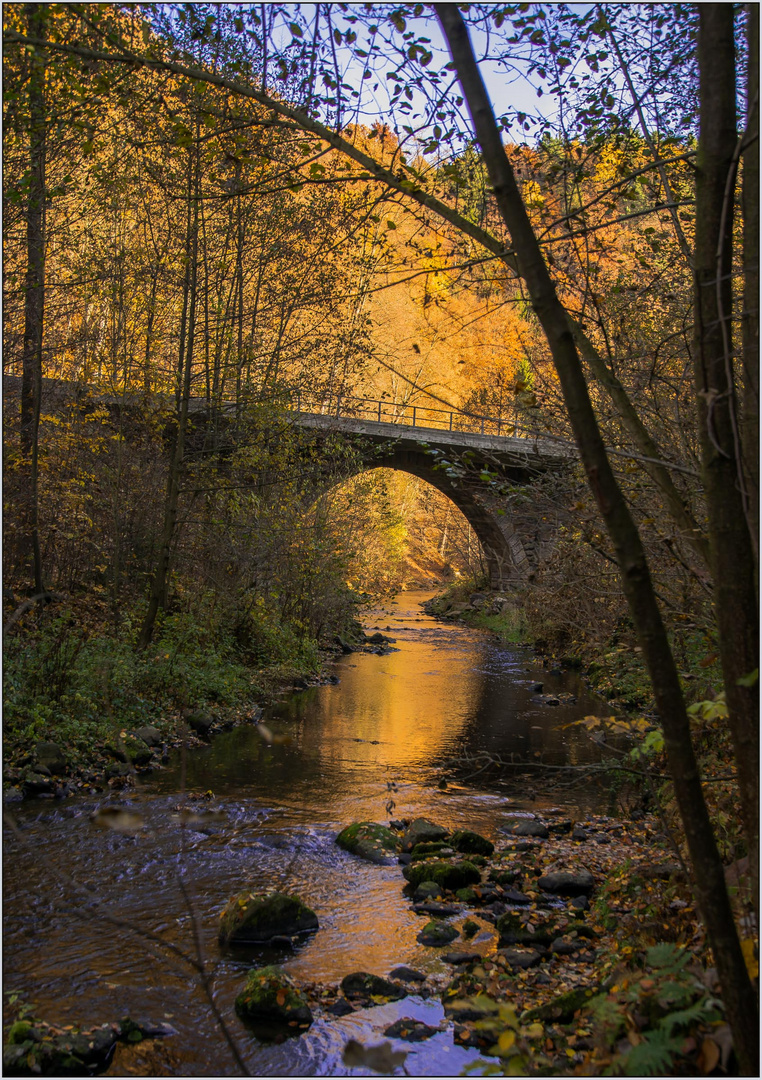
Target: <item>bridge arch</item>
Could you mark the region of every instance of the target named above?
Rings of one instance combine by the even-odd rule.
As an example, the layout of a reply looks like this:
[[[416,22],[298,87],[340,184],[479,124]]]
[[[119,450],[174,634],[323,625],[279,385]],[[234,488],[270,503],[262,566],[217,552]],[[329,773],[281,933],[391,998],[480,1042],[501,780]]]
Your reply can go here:
[[[563,468],[571,461],[570,453],[545,440],[459,430],[453,423],[453,414],[449,414],[449,425],[444,429],[401,423],[398,417],[390,421],[330,413],[298,413],[294,414],[295,423],[316,432],[344,436],[359,452],[358,473],[381,467],[407,472],[427,482],[447,496],[466,518],[480,542],[487,566],[490,586],[497,590],[521,584],[529,579],[549,541],[547,525],[532,508],[519,514],[508,498],[497,495],[491,480],[495,477],[511,485],[530,486],[545,470]],[[456,470],[442,467],[442,460],[459,461],[463,467]]]
[[[381,467],[408,473],[428,483],[447,497],[465,517],[480,543],[484,556],[491,588],[500,589],[512,582],[514,583],[529,570],[529,563],[522,545],[509,521],[504,522],[502,529],[496,517],[479,499],[467,483],[455,481],[443,468],[436,468],[436,459],[422,451],[392,447],[387,451],[372,457],[366,461],[364,471]]]

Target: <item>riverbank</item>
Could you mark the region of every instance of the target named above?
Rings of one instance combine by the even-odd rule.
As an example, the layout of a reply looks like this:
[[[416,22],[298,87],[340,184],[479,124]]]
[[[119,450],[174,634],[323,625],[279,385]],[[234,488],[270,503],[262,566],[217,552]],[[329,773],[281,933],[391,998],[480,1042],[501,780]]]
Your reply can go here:
[[[203,746],[217,735],[243,724],[258,723],[264,710],[287,694],[339,682],[330,670],[340,656],[359,651],[383,655],[391,641],[380,633],[366,635],[358,623],[347,634],[307,649],[291,649],[289,659],[254,668],[232,662],[213,650],[210,655],[179,653],[175,644],[174,655],[164,653],[165,646],[160,640],[154,660],[160,668],[163,661],[173,661],[176,669],[159,692],[156,669],[141,682],[139,671],[130,672],[131,698],[111,671],[112,698],[93,701],[86,678],[72,684],[71,693],[62,695],[59,710],[40,717],[17,701],[11,703],[11,717],[5,725],[3,755],[3,802],[16,803],[26,797],[65,798],[133,787],[136,777],[164,766],[173,750]],[[178,686],[195,703],[178,709]],[[190,687],[182,674],[196,664]],[[127,666],[126,657],[117,655],[111,664]]]

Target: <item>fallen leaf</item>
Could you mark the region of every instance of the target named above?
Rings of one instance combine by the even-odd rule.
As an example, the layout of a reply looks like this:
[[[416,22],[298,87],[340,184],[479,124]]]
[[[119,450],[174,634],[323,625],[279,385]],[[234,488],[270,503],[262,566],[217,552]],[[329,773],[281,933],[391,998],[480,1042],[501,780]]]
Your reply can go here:
[[[717,1044],[713,1039],[707,1037],[702,1041],[701,1050],[697,1062],[698,1067],[705,1076],[712,1073],[719,1063],[720,1057],[720,1049]]]

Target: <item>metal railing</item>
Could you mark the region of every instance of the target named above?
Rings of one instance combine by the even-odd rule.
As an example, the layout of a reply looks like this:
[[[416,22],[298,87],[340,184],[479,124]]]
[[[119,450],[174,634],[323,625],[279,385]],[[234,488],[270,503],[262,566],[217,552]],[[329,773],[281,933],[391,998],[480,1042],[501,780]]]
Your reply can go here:
[[[517,435],[520,429],[515,419],[497,416],[469,415],[458,411],[417,404],[405,404],[376,399],[341,396],[337,399],[298,391],[292,401],[292,406],[298,413],[330,416],[338,418],[361,419],[401,426],[456,432],[509,437]]]

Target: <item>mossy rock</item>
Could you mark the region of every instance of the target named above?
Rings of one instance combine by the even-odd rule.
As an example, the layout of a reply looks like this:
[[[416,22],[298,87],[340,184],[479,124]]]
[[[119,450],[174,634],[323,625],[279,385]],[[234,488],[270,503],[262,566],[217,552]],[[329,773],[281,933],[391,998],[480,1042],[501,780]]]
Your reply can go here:
[[[549,945],[559,933],[556,922],[553,918],[542,924],[532,924],[536,927],[534,931],[529,931],[521,917],[517,912],[509,911],[499,917],[496,924],[501,944],[530,944]]]
[[[83,1032],[73,1029],[64,1033],[52,1028],[43,1021],[37,1021],[32,1025],[25,1021],[17,1021],[11,1028],[3,1052],[3,1075],[21,1075],[82,1076],[104,1071],[110,1063],[119,1032],[110,1023]],[[33,1055],[34,1068],[30,1066],[30,1055]]]
[[[315,931],[319,928],[317,915],[296,897],[274,892],[269,894],[241,893],[229,902],[222,915],[219,932],[220,945],[267,943],[275,937],[289,937]]]
[[[457,830],[450,838],[450,844],[458,853],[485,856],[491,856],[494,852],[494,844],[484,837],[477,833],[470,830]]]
[[[461,931],[464,938],[469,938],[474,936],[479,931],[480,927],[479,923],[469,918],[464,923]]]
[[[139,767],[147,765],[152,761],[153,755],[151,749],[146,746],[133,746],[131,745],[127,747],[127,754],[132,765]]]
[[[414,820],[406,831],[402,839],[402,851],[411,852],[418,845],[424,843],[436,843],[446,840],[449,836],[449,830],[422,817]]]
[[[249,970],[245,987],[235,999],[235,1010],[239,1017],[266,1029],[272,1027],[274,1037],[285,1028],[293,1030],[294,1035],[308,1027],[314,1019],[306,999],[298,990],[282,968],[275,966]]]
[[[336,841],[341,848],[367,861],[380,865],[389,865],[396,861],[395,856],[399,852],[400,844],[398,837],[388,828],[380,824],[369,822],[356,822],[347,827],[338,834]]]
[[[575,1013],[600,992],[600,987],[579,987],[556,997],[544,1004],[528,1010],[521,1016],[521,1023],[528,1023],[536,1020],[563,1023],[569,1023],[573,1018]]]
[[[32,1025],[28,1021],[18,1020],[10,1027],[7,1037],[7,1045],[18,1045],[32,1038]]]
[[[414,896],[414,900],[425,900],[439,898],[442,894],[442,890],[441,886],[434,882],[428,881],[422,881],[416,888]]]
[[[420,843],[415,846],[410,853],[412,861],[426,858],[431,855],[440,853],[441,851],[453,847],[447,842],[441,841],[439,842],[430,842]]]
[[[479,898],[473,888],[469,886],[455,890],[455,894],[457,899],[462,902],[468,904],[479,903]]]
[[[432,920],[424,926],[417,936],[417,941],[423,945],[432,946],[437,946],[448,945],[459,936],[457,929],[451,925],[433,920]]]
[[[403,875],[411,885],[416,886],[423,881],[433,881],[444,889],[452,891],[480,882],[481,876],[479,869],[472,862],[466,861],[455,863],[435,861],[431,862],[412,863],[404,867]]]
[[[376,975],[365,972],[354,972],[344,977],[341,982],[341,988],[345,996],[350,999],[369,999],[373,997],[383,997],[392,1000],[399,1000],[407,995],[407,990],[400,984]]]

